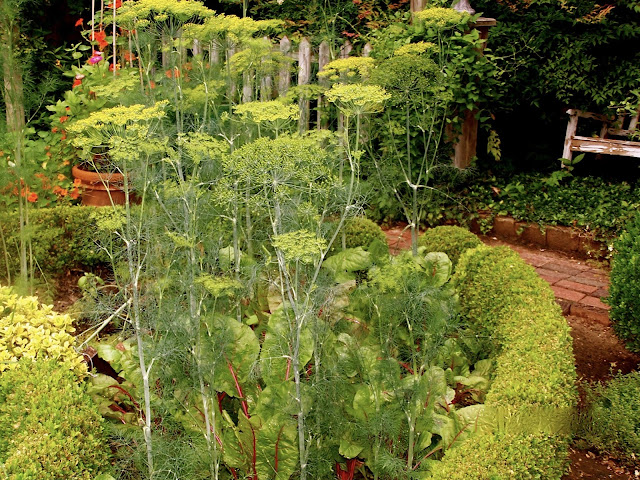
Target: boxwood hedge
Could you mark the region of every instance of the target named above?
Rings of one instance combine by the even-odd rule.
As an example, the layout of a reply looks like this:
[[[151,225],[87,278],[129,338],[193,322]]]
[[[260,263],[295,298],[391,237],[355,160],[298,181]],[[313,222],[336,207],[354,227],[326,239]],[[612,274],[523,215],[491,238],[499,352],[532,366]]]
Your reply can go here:
[[[470,439],[447,453],[442,462],[435,462],[432,471],[433,479],[560,479],[566,466],[568,440],[571,430],[577,396],[575,384],[576,377],[569,328],[554,300],[553,292],[534,270],[509,248],[480,246],[465,252],[461,257],[453,282],[459,294],[463,315],[469,326],[479,334],[492,336],[494,348],[493,354],[497,367],[492,386],[487,395],[482,423],[488,427],[478,429]]]

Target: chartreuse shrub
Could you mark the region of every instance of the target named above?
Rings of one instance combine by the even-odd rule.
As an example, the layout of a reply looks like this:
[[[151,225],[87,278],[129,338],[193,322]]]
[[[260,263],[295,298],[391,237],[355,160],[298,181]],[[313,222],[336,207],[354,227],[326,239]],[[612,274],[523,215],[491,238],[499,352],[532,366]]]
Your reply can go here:
[[[80,385],[75,374],[64,365],[54,360],[33,360],[25,357],[17,363],[16,367],[0,373],[0,470],[4,479],[13,480],[91,480],[109,467],[108,449],[102,426],[103,421]]]
[[[576,402],[575,378],[569,329],[554,301],[553,293],[543,280],[511,250],[505,247],[493,248],[482,246],[465,252],[461,257],[453,281],[459,294],[463,318],[480,334],[492,336],[494,348],[493,355],[497,365],[492,385],[486,397],[483,424],[469,440],[446,455],[442,462],[433,466],[433,479],[479,478],[561,479],[566,461],[567,441]]]
[[[428,252],[445,252],[450,259],[454,268],[457,264],[460,257],[463,252],[469,249],[474,248],[482,244],[476,235],[463,228],[455,226],[439,226],[428,230],[419,238],[418,242],[419,246],[425,246]]]
[[[618,375],[606,385],[598,385],[593,391],[590,400],[590,407],[586,416],[582,436],[591,444],[600,450],[612,452],[637,463],[640,450],[640,372],[633,372],[627,375]]]
[[[60,314],[54,311],[52,306],[40,304],[36,297],[23,297],[16,295],[10,287],[0,287],[0,372],[14,368],[20,358],[36,360],[55,359],[67,369],[74,372],[78,376],[83,376],[86,372],[86,366],[81,357],[73,348],[74,338],[72,334],[75,330],[72,324],[72,318],[68,315]]]
[[[345,221],[344,228],[344,232],[346,239],[346,248],[355,248],[360,246],[367,250],[370,245],[376,240],[386,245],[386,236],[379,226],[371,220],[365,217],[353,217]]]
[[[107,257],[97,246],[95,240],[95,218],[110,213],[112,209],[99,209],[88,207],[66,206],[30,210],[27,233],[31,241],[31,250],[35,272],[57,273],[73,267],[82,266],[90,266],[107,261]],[[17,213],[8,211],[0,213],[0,277],[7,278],[19,271],[19,234]]]
[[[610,290],[607,302],[611,305],[610,316],[616,333],[627,342],[627,347],[634,351],[640,351],[640,215],[636,217],[628,223],[625,230],[614,243],[614,253],[610,278]]]

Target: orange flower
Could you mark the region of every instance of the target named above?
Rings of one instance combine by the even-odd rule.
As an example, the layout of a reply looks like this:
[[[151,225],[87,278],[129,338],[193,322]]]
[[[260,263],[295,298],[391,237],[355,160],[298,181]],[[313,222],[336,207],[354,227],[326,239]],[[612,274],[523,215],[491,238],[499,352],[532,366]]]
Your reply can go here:
[[[81,85],[83,80],[76,78],[73,83],[72,85],[72,89],[76,87]]]
[[[77,187],[81,186],[82,182],[82,180],[78,178],[75,178],[73,184],[73,186],[77,188]]]
[[[57,133],[58,131],[58,127],[53,127],[52,129],[52,133]]]
[[[65,115],[66,116],[61,116],[59,120],[61,122],[59,123],[63,123],[68,120],[69,116]]]
[[[61,197],[63,197],[67,196],[68,192],[68,190],[64,189],[59,186],[55,186],[52,191],[55,194]]]
[[[45,155],[50,158],[51,158],[52,155],[51,152],[46,152],[46,153]]]
[[[116,9],[121,7],[122,5],[122,0],[116,0],[115,3],[115,5]],[[107,4],[107,8],[113,8],[113,3],[109,3],[111,4]]]
[[[156,85],[154,81],[150,81],[150,87],[151,89],[155,89],[156,87]]]
[[[76,27],[78,27],[83,25],[83,18],[80,18],[76,21],[75,26]]]
[[[65,160],[62,162],[63,166],[68,166],[70,165],[70,161],[69,160]]]
[[[98,45],[101,50],[104,50],[104,48],[109,46],[109,42],[107,41],[106,40],[106,32],[102,30],[101,30],[97,32],[93,32],[92,36],[94,41],[98,42]]]
[[[31,203],[35,203],[38,199],[38,194],[34,192],[30,192],[27,198],[27,201]]]
[[[61,140],[65,140],[67,138],[66,131],[62,131],[62,133]]]
[[[180,77],[180,73],[178,69],[176,67],[175,69],[171,69],[166,71],[165,74],[167,78],[178,78]]]
[[[136,57],[130,52],[129,51],[125,51],[123,55],[124,60],[129,62],[137,60],[136,59]]]
[[[115,70],[119,70],[121,67],[120,63],[116,63],[115,66]],[[113,63],[109,65],[109,71],[113,71],[114,69],[114,65]]]
[[[71,199],[75,200],[78,198],[79,198],[80,193],[78,189],[79,188],[74,188],[70,195],[69,195]]]
[[[61,181],[65,181],[67,177],[64,174],[60,173],[57,176],[58,180]]]

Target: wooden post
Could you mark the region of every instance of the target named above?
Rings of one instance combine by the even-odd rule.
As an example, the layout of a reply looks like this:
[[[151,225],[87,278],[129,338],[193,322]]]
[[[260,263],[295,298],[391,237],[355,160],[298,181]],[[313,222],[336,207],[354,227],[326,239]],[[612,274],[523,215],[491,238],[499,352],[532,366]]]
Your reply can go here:
[[[306,85],[310,83],[311,69],[311,45],[307,38],[304,38],[301,42],[299,47],[298,68],[298,85]],[[299,102],[300,109],[299,126],[300,133],[301,133],[309,129],[310,109],[310,101],[301,96]]]
[[[372,45],[369,43],[367,43],[363,48],[363,56],[365,57],[369,57],[373,49]]]
[[[426,0],[411,0],[410,8],[412,13],[422,11],[424,8],[426,4]]]
[[[289,66],[285,64],[281,68],[279,73],[278,86],[278,96],[284,96],[287,92],[290,85],[290,78],[291,74],[290,71]],[[283,56],[287,58],[289,53],[291,49],[291,43],[287,36],[284,36],[280,42],[280,51]]]
[[[477,145],[478,119],[476,118],[477,110],[468,111],[463,112],[464,120],[461,133],[456,142],[454,149],[454,165],[458,168],[463,169],[469,166],[472,158],[476,156],[477,150]],[[482,48],[484,48],[489,32],[489,28],[496,25],[496,19],[480,17],[472,27],[479,30],[481,39],[484,40]],[[482,55],[482,49],[479,53]]]
[[[242,102],[243,103],[247,103],[252,101],[253,93],[253,71],[244,71],[243,76]]]
[[[271,100],[272,96],[273,84],[273,79],[270,73],[269,74],[265,73],[262,77],[260,83],[260,101],[266,101]],[[268,65],[270,58],[264,58],[260,61],[263,66]],[[262,39],[270,44],[271,44],[271,40],[266,36]]]
[[[578,112],[575,110],[568,110],[567,112],[570,116],[570,118],[567,127],[564,144],[564,148],[562,158],[569,160],[572,160],[571,141],[576,134],[578,119]]]

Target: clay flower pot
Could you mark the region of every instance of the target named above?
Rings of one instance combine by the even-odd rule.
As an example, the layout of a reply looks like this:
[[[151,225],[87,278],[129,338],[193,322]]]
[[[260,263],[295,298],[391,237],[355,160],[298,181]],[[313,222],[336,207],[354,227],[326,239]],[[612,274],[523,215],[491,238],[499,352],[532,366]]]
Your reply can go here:
[[[124,188],[124,176],[120,173],[107,173],[91,171],[83,169],[78,166],[72,166],[72,177],[81,181],[82,196],[81,205],[96,206],[102,206],[121,205],[125,203],[126,199]]]

